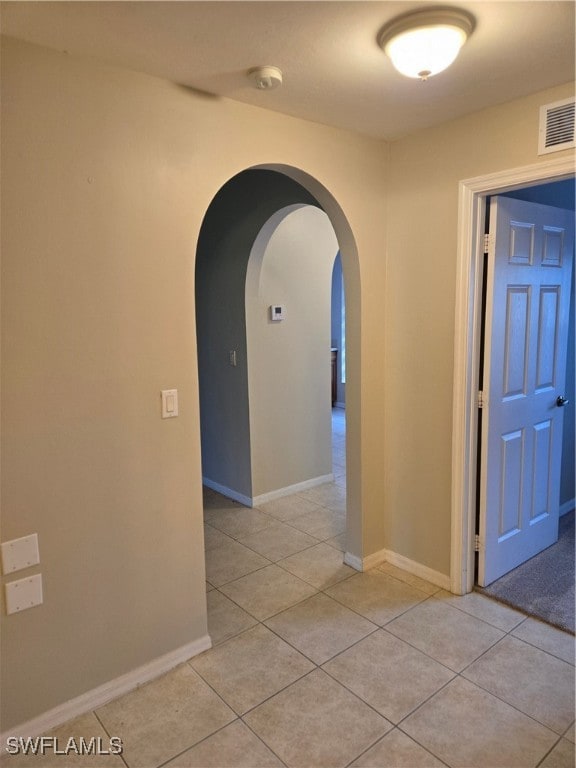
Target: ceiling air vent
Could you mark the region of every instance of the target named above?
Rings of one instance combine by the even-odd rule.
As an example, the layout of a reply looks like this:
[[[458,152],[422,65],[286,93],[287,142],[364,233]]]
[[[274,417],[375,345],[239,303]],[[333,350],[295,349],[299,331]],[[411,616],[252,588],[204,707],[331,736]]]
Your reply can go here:
[[[575,98],[570,98],[564,100],[545,105],[540,108],[539,144],[538,155],[576,147],[575,134]]]

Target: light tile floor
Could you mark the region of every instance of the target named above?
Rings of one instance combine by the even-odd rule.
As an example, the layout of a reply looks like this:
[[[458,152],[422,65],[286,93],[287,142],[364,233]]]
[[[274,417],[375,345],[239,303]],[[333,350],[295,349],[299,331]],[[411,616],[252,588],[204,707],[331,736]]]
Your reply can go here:
[[[259,510],[249,510],[210,491],[205,492],[208,621],[214,647],[156,680],[54,731],[62,743],[70,736],[119,736],[125,744],[122,757],[66,759],[55,764],[139,768],[274,768],[417,768],[421,766],[461,768],[574,768],[574,638],[476,593],[458,598],[387,563],[361,575],[342,563],[345,516],[342,510],[345,483],[343,443],[336,434],[334,452],[340,471],[334,483],[263,505]],[[9,765],[52,766],[55,759],[17,757]]]

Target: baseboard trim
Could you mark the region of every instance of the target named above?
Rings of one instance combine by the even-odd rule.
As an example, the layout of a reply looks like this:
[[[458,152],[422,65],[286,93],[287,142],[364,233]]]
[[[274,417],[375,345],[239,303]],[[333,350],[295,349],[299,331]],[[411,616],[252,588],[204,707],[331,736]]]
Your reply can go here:
[[[361,572],[365,570],[364,566],[363,559],[348,552],[344,552],[344,563],[348,565],[356,570]]]
[[[361,558],[346,551],[344,557],[344,563],[361,572],[368,570],[386,562],[420,578],[444,589],[450,591],[451,582],[450,577],[406,557],[389,550],[383,549],[364,558]]]
[[[9,737],[33,737],[38,736],[72,719],[95,709],[155,678],[164,674],[185,661],[212,647],[212,643],[209,634],[163,655],[129,672],[60,705],[0,735],[0,744],[4,745]]]
[[[567,501],[560,505],[559,515],[562,516],[570,512],[575,509],[576,503],[576,499],[572,498],[572,499]]]
[[[336,401],[333,407],[341,409],[345,409],[345,402],[342,402]]]
[[[295,484],[253,497],[249,497],[239,493],[208,478],[203,477],[202,481],[205,486],[223,495],[248,507],[254,507],[285,496],[304,491],[319,485],[334,481],[334,474],[330,473]]]
[[[450,576],[441,573],[422,564],[412,560],[394,552],[388,551],[386,561],[393,565],[437,586],[447,591],[451,591],[451,580]]]
[[[319,485],[334,481],[334,473],[316,477],[306,481],[282,488],[253,497],[252,502],[252,506],[257,506],[282,497],[304,491]]]
[[[346,552],[344,556],[344,563],[361,572],[369,570],[381,564],[387,560],[388,551],[384,549],[363,558],[361,558],[348,552]]]
[[[245,506],[249,507],[253,507],[253,500],[252,498],[239,493],[208,478],[204,477],[202,479],[203,485],[231,499],[240,503]]]

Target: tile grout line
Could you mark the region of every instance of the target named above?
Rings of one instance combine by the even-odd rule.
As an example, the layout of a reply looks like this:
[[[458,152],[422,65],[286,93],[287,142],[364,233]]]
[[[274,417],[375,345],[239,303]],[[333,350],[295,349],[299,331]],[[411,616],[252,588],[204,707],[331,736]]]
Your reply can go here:
[[[323,669],[322,665],[332,660],[359,643],[363,640],[378,632],[382,627],[372,621],[374,628],[368,634],[354,642],[341,651],[325,660],[322,664],[319,664],[309,657],[300,649],[295,646],[288,640],[280,635],[272,628],[267,626],[264,622],[289,610],[319,594],[321,594],[330,599],[334,599],[323,590],[315,587],[316,593],[283,610],[278,613],[261,620],[255,618],[258,623],[256,626],[262,626],[273,634],[281,641],[287,644],[288,646],[301,655],[314,665],[314,668],[269,696],[257,704],[249,710],[238,716],[247,727],[251,727],[244,720],[245,716],[263,704],[302,680],[316,671],[321,671],[355,698],[363,704],[367,706],[386,722],[392,726],[385,734],[377,739],[363,752],[355,756],[351,762],[355,761],[366,751],[374,746],[396,727],[394,723],[380,713],[368,702],[367,702],[343,683],[332,676],[327,670]],[[230,639],[237,637],[254,628],[254,626],[233,635]],[[334,601],[347,610],[352,610],[336,600]],[[354,611],[350,611],[363,618],[370,621],[367,617],[357,613]],[[199,672],[197,672],[208,685],[210,685]],[[272,748],[262,740],[265,745],[270,749]]]
[[[257,623],[263,626],[295,651],[301,655],[314,665],[314,668],[263,701],[267,701],[316,670],[320,669],[334,681],[367,706],[392,725],[391,729],[386,735],[395,729],[399,731],[416,743],[428,753],[434,755],[428,748],[421,744],[413,737],[404,731],[400,726],[403,723],[423,706],[458,678],[459,678],[485,692],[490,696],[523,715],[544,728],[557,738],[550,749],[541,759],[537,765],[540,766],[547,757],[557,746],[564,738],[568,743],[572,743],[566,736],[573,724],[570,724],[561,735],[535,718],[486,689],[480,684],[466,678],[464,674],[471,666],[482,658],[502,642],[505,638],[510,636],[526,645],[534,648],[545,653],[549,656],[565,663],[570,664],[570,663],[553,653],[529,641],[512,634],[527,622],[530,617],[522,612],[523,616],[518,623],[508,629],[504,629],[491,621],[463,609],[457,605],[453,605],[447,601],[442,601],[442,598],[438,597],[438,590],[433,594],[423,593],[425,598],[383,624],[374,623],[370,618],[340,601],[335,597],[327,593],[327,590],[345,581],[353,576],[358,574],[353,573],[337,582],[323,587],[318,587],[295,575],[279,564],[282,561],[270,561],[287,572],[304,582],[315,590],[314,594],[307,597],[282,610],[263,619],[259,619],[246,611]],[[346,652],[372,635],[377,633],[380,629],[385,631],[397,640],[406,644],[436,663],[440,664],[452,673],[453,677],[406,715],[396,724],[386,718],[367,702],[359,696],[346,685],[332,676],[327,670],[323,669],[324,665]],[[447,606],[455,609],[473,619],[480,621],[501,633],[501,636],[493,642],[474,659],[467,664],[459,671],[453,670],[440,662],[432,656],[421,649],[414,646],[403,638],[398,637],[386,628],[396,619],[423,604],[432,598],[439,602],[444,602]],[[264,622],[287,611],[313,597],[318,594],[322,594],[338,603],[344,608],[369,621],[374,624],[374,629],[345,648],[322,662],[318,663],[311,659],[302,651],[285,638],[280,636],[276,631],[266,625]],[[407,581],[397,578],[392,574],[381,571],[387,577],[412,588],[418,590],[418,587]],[[372,748],[381,739],[377,739],[375,742],[354,758],[353,762]],[[312,544],[292,554],[298,554],[313,548],[317,544]],[[275,520],[297,530],[301,530],[290,524],[288,521]],[[259,704],[240,717],[241,721],[246,714],[261,705]],[[243,633],[239,632],[226,639],[231,639]],[[337,515],[338,513],[328,507],[325,508]],[[307,531],[300,531],[309,535],[315,537]],[[220,592],[234,603],[234,601],[222,592]],[[241,606],[237,606],[243,610],[247,610]],[[286,559],[292,555],[280,559]],[[318,541],[327,541],[328,539]]]
[[[256,733],[248,723],[244,721],[243,717],[240,719],[244,726],[268,749],[279,761],[285,768],[289,768],[286,762],[282,760],[282,758],[275,752],[273,748],[262,739],[258,733]]]
[[[476,615],[462,609],[457,606],[452,604],[437,597],[438,592],[431,594],[426,593],[420,590],[427,597],[415,605],[411,606],[403,612],[395,616],[384,624],[378,624],[365,615],[358,612],[338,600],[338,598],[328,594],[327,590],[345,581],[355,575],[359,575],[357,573],[353,573],[336,582],[325,587],[319,587],[304,580],[297,576],[280,565],[280,561],[277,561],[271,564],[277,565],[287,572],[299,579],[313,588],[317,590],[317,592],[324,594],[329,598],[333,599],[345,608],[370,621],[375,624],[380,628],[386,627],[395,620],[414,608],[433,598],[435,598],[439,603],[443,603],[449,607],[457,610],[462,613],[487,625],[503,633],[502,637],[499,638],[486,649],[475,659],[468,664],[456,674],[459,674],[467,669],[480,658],[505,638],[503,637],[511,636],[515,639],[526,643],[531,646],[548,654],[553,658],[556,658],[561,661],[565,661],[565,660],[547,651],[512,634],[516,630],[530,617],[526,616],[516,625],[507,630],[494,624],[491,622]],[[408,586],[417,590],[420,588],[414,585],[397,578],[393,575],[380,570],[377,565],[374,570],[378,569],[384,575],[400,583]],[[403,641],[408,643],[410,646],[423,653],[435,661],[439,661],[420,649],[405,640]],[[295,606],[289,606],[276,614],[272,614],[263,620],[267,620]],[[239,577],[239,579],[234,579],[219,586],[225,586],[244,577]],[[245,611],[256,620],[261,621],[248,611]],[[293,605],[296,605],[310,598],[304,598],[304,599]],[[313,547],[306,547],[302,552]],[[251,572],[253,573],[261,569],[259,568]],[[229,598],[225,593],[221,592],[224,596]],[[246,610],[236,603],[242,610]],[[219,587],[214,587],[219,590]],[[267,567],[266,565],[261,568]],[[403,639],[402,637],[397,639]]]
[[[414,645],[404,638],[401,638],[386,630],[386,627],[394,621],[401,616],[406,614],[414,608],[426,601],[423,601],[416,606],[412,606],[403,613],[392,619],[384,625],[379,625],[379,629],[387,631],[392,637],[405,643],[415,650],[424,655],[431,660],[441,665],[453,673],[454,676],[424,701],[420,703],[417,707],[396,724],[396,727],[399,727],[401,723],[414,713],[429,700],[435,696],[442,690],[453,682],[456,678],[460,678],[482,690],[507,705],[519,712],[521,714],[529,718],[557,736],[560,739],[564,737],[562,733],[559,737],[556,731],[533,716],[525,712],[509,702],[485,688],[480,684],[465,677],[462,673],[466,671],[471,666],[505,639],[506,637],[511,636],[517,640],[521,639],[510,634],[521,624],[527,619],[525,619],[508,631],[503,630],[498,627],[496,627],[488,622],[484,622],[493,628],[505,633],[487,648],[477,657],[459,671],[453,669],[419,648]],[[335,658],[348,650],[346,649],[332,658]],[[470,614],[466,614],[474,618],[478,618],[478,620],[483,621],[479,617],[473,616]],[[435,595],[430,595],[427,599],[432,599]],[[571,727],[571,723],[565,731],[566,732]],[[461,611],[462,613],[466,613],[465,611]],[[541,648],[536,650],[542,650]],[[554,655],[553,658],[557,658]]]
[[[541,760],[537,763],[536,768],[539,768],[556,748],[564,738],[562,735],[554,744],[547,753],[543,756]]]
[[[356,698],[370,708],[377,714],[392,725],[392,729],[396,728],[410,738],[421,747],[432,754],[428,748],[418,742],[414,737],[402,730],[401,724],[412,715],[449,685],[454,682],[455,679],[460,678],[484,691],[508,706],[542,726],[558,737],[552,748],[552,750],[563,737],[564,739],[564,734],[557,734],[555,731],[539,721],[493,693],[485,689],[480,685],[462,676],[461,672],[465,671],[474,661],[460,672],[453,670],[427,654],[420,649],[416,648],[409,643],[405,643],[436,663],[441,665],[452,673],[453,677],[444,684],[412,710],[396,723],[385,717],[368,702],[363,699],[344,683],[336,678],[327,670],[323,669],[323,665],[328,663],[357,645],[364,640],[381,630],[386,631],[384,626],[375,625],[374,629],[366,635],[354,642],[349,646],[320,664],[316,662],[308,656],[301,650],[293,645],[290,641],[280,635],[264,623],[265,620],[256,620],[257,624],[252,627],[240,632],[228,639],[240,636],[256,626],[260,625],[269,631],[314,665],[314,668],[305,673],[290,683],[264,699],[253,707],[240,715],[236,712],[237,717],[243,720],[244,716],[248,714],[259,706],[306,677],[316,670],[320,670],[330,677],[335,682],[346,690]],[[204,681],[213,690],[211,685],[204,678],[201,673],[194,670]],[[381,739],[377,739],[366,751],[376,744]],[[407,642],[400,638],[390,635],[401,642]],[[504,638],[500,638],[491,648],[498,644]],[[486,650],[477,659],[481,658],[489,649]],[[229,708],[231,706],[223,699],[222,699]],[[361,755],[357,755],[352,762],[357,759]],[[287,607],[282,613],[291,609]],[[318,590],[317,594],[324,594]],[[222,697],[215,691],[220,698]]]
[[[337,682],[341,682],[332,676],[328,671],[323,669],[324,665],[332,661],[345,652],[356,646],[356,645],[379,631],[381,629],[377,625],[365,635],[357,640],[352,642],[352,644],[326,659],[324,662],[319,663],[310,658],[306,653],[297,647],[289,640],[281,636],[273,628],[263,625],[280,639],[302,655],[317,667],[327,674]]]
[[[350,768],[358,760],[365,755],[382,740],[389,737],[394,731],[397,731],[416,744],[428,754],[447,768],[451,768],[451,766],[432,752],[426,747],[421,744],[415,739],[404,732],[395,724],[393,728],[373,744],[363,751],[363,752],[348,763],[345,768]]]
[[[98,714],[95,708],[92,712],[98,722],[101,726],[108,737],[111,738],[112,736],[108,729],[103,722]],[[126,767],[126,768],[130,768],[129,764],[125,759],[122,751],[119,756],[122,762]],[[122,745],[123,748],[123,742]]]
[[[291,524],[290,520],[282,520],[271,515],[258,508],[251,508],[247,507],[244,509],[254,509],[268,516],[272,519],[271,523],[249,534],[245,537],[254,536],[265,531],[269,527],[275,523],[287,526],[292,529],[316,539],[316,542],[305,549],[315,546],[319,543],[323,543],[330,539],[345,533],[345,529],[335,534],[331,533],[324,538],[320,538],[314,533],[297,527]],[[204,525],[208,524],[224,535],[228,536],[231,540],[241,544],[251,549],[248,544],[244,543],[241,538],[237,538],[213,524],[213,522],[204,520]],[[330,512],[337,517],[345,516],[346,513],[341,513],[330,508],[317,505],[319,509],[325,510]],[[296,520],[309,514],[313,514],[318,510],[313,510],[312,512],[308,512],[294,518]],[[217,549],[217,546],[212,549]]]
[[[379,738],[365,750],[354,758],[351,762],[355,761],[363,754],[374,746],[383,738],[395,729],[399,730],[405,735],[410,738],[422,748],[430,754],[434,755],[428,748],[421,744],[415,739],[407,734],[399,728],[399,724],[416,711],[426,702],[422,702],[397,723],[395,723],[384,716],[368,702],[363,699],[356,693],[352,690],[344,683],[337,679],[327,670],[323,669],[323,665],[326,664],[349,650],[367,638],[375,634],[380,630],[384,630],[384,626],[379,625],[374,622],[370,622],[375,625],[373,630],[363,637],[352,643],[352,644],[320,664],[309,658],[304,652],[292,645],[289,640],[286,639],[277,634],[273,629],[264,624],[264,620],[257,620],[259,624],[263,626],[270,631],[280,639],[311,662],[315,668],[306,673],[294,681],[265,699],[261,702],[240,716],[240,717],[244,723],[244,716],[275,696],[311,674],[313,671],[320,670],[337,684],[341,686],[358,700],[371,709],[380,717],[382,717],[386,722],[391,724],[392,728],[385,734]],[[419,649],[415,648],[408,643],[405,643],[434,662],[439,664],[449,670],[454,676],[425,700],[428,701],[454,680],[459,674]],[[346,609],[351,611],[362,618],[371,621],[371,620],[344,605],[337,600],[334,600]],[[323,594],[330,599],[334,599],[323,590],[317,590],[316,594]],[[406,642],[402,638],[398,638],[391,633],[387,633],[400,642]],[[274,615],[279,615],[296,606],[292,606]],[[426,596],[426,599],[420,602],[424,602],[432,596]],[[406,610],[410,610],[417,606],[412,606]],[[235,637],[244,632],[241,632],[234,636]],[[311,598],[306,598],[303,602]],[[418,603],[415,605],[419,605],[422,603]],[[298,605],[299,603],[294,604]]]
[[[236,722],[240,721],[239,715],[236,718],[230,722],[220,727],[193,744],[185,748],[175,755],[158,764],[155,768],[162,768],[167,765],[172,761],[180,757],[192,749],[198,746]],[[136,766],[128,768],[137,768]],[[213,692],[218,695],[216,691]],[[229,705],[227,705],[230,709]]]
[[[293,556],[309,550],[321,543],[325,543],[320,541],[314,544],[277,561],[272,561],[254,550],[250,550],[269,561],[267,563],[256,568],[246,573],[217,585],[207,579],[206,580],[213,588],[219,590],[223,587],[227,586],[259,571],[263,570],[271,565],[277,566],[287,573],[295,577],[308,586],[318,590],[322,589],[313,584],[298,576],[281,564],[282,560],[285,560]],[[357,574],[357,572],[351,569],[353,572],[332,584],[326,586],[327,589]],[[329,548],[338,552],[333,546]],[[213,548],[218,550],[218,547]]]

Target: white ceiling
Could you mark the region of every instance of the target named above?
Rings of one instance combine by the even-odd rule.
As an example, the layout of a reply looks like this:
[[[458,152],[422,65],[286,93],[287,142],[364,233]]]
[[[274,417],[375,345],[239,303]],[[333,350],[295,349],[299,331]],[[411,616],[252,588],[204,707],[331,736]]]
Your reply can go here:
[[[453,67],[423,83],[400,76],[376,43],[377,33],[387,21],[413,8],[438,5],[428,0],[394,2],[321,0],[188,2],[184,0],[176,2],[1,2],[3,34],[154,75],[199,90],[384,139],[392,139],[453,118],[574,79],[575,25],[573,0],[514,0],[442,2],[469,10],[477,20],[475,30]],[[246,73],[251,67],[270,63],[283,69],[284,85],[268,93],[255,89]]]

